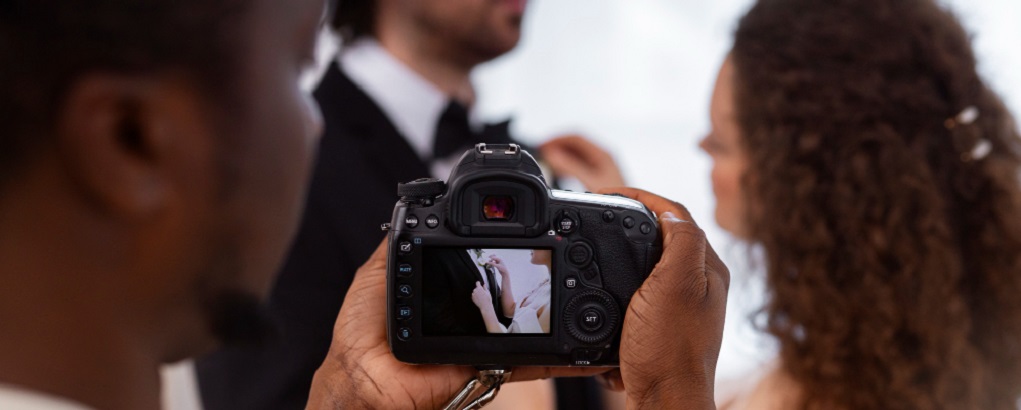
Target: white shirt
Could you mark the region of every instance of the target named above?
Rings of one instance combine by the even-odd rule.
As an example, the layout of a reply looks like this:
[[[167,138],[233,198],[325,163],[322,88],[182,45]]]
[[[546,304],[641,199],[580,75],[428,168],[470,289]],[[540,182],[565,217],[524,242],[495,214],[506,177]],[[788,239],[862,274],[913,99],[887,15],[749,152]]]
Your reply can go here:
[[[90,410],[89,407],[60,398],[8,385],[0,384],[0,409],[7,410]]]
[[[451,98],[430,82],[392,55],[373,38],[362,38],[342,47],[338,56],[338,63],[343,72],[369,96],[378,105],[423,162],[432,160],[435,134],[439,119]],[[432,177],[445,180],[462,154],[458,153],[448,158],[442,158],[429,164]],[[479,124],[471,113],[469,117],[474,127]]]

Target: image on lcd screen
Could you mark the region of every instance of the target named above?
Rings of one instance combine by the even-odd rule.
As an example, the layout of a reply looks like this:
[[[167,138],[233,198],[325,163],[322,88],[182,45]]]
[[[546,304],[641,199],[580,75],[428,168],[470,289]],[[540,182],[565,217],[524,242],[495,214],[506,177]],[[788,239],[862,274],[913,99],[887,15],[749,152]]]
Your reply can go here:
[[[476,336],[524,334],[539,335],[550,334],[552,249],[485,249],[428,247],[423,250],[423,333],[428,336]]]

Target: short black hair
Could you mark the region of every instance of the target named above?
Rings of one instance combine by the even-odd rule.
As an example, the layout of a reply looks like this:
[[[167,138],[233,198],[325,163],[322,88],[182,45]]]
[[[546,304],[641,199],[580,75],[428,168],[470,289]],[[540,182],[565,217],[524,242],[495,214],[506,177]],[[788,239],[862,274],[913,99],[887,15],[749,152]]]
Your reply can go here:
[[[179,70],[191,76],[214,95],[221,95],[241,52],[237,42],[241,12],[250,0],[3,0],[0,4],[0,187],[15,172],[31,150],[46,143],[62,101],[75,80],[88,73],[103,72],[127,74],[142,74],[166,70]]]
[[[375,23],[377,8],[377,4],[376,0],[338,0],[336,6],[336,10],[331,21],[332,28],[339,34],[344,42],[349,42],[360,37],[375,35]]]

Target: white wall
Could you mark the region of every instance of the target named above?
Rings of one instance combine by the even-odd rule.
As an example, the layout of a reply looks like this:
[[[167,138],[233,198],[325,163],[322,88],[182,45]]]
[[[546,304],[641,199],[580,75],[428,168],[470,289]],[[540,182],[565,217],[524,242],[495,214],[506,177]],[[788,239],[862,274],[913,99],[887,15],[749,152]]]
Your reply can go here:
[[[749,324],[748,316],[763,298],[759,276],[750,273],[747,250],[722,232],[712,220],[714,202],[708,178],[710,166],[706,156],[698,151],[695,144],[708,129],[708,103],[716,71],[729,46],[736,20],[752,2],[748,0],[688,1],[664,0],[533,0],[526,20],[524,37],[520,46],[512,53],[480,69],[476,78],[480,94],[479,108],[487,117],[500,118],[513,114],[515,131],[526,141],[538,142],[564,131],[582,131],[615,154],[631,184],[683,202],[704,227],[711,242],[722,252],[734,278],[718,375],[719,379],[737,378],[771,358],[768,340],[759,336]],[[1021,50],[1016,42],[1021,39],[1021,3],[1017,0],[949,0],[974,35],[982,72],[1017,114],[1021,106]]]

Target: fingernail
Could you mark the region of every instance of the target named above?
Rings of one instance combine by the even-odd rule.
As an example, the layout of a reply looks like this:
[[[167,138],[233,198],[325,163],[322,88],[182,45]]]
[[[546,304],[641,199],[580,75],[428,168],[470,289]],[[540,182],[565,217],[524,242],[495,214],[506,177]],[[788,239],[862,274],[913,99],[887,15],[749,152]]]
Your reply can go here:
[[[673,214],[674,213],[669,212],[665,212],[660,215],[660,220],[668,220],[672,222],[679,222],[682,221]]]

